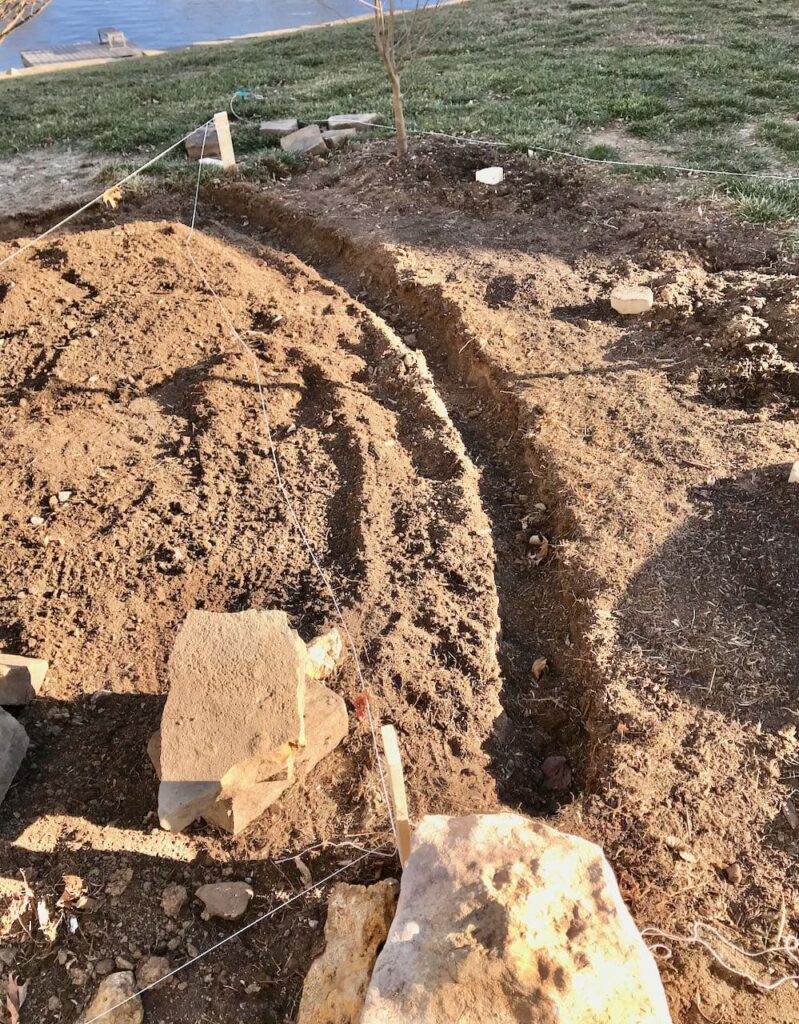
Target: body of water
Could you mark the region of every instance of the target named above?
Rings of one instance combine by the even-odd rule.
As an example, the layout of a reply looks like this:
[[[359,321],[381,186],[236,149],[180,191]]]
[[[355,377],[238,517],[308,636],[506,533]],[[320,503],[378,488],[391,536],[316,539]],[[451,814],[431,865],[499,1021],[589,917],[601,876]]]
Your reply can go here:
[[[122,30],[130,40],[145,48],[160,49],[185,45],[197,41],[224,38],[229,36],[329,21],[368,13],[367,7],[355,0],[218,0],[81,0],[52,0],[51,4],[36,18],[12,34],[0,48],[0,70],[21,66],[19,50],[39,49],[76,42],[96,40],[98,27],[113,27]]]

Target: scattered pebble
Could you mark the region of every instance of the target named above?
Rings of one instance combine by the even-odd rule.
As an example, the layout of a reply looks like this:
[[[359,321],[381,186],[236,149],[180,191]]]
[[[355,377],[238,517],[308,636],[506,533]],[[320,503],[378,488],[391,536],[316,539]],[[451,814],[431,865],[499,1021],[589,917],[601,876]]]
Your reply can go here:
[[[185,886],[177,884],[170,884],[163,889],[161,900],[161,906],[164,914],[170,918],[177,918],[188,899],[188,893]]]
[[[197,890],[196,895],[205,905],[204,917],[217,917],[227,920],[236,920],[244,914],[254,894],[250,886],[242,882],[225,882],[203,885]]]
[[[727,865],[724,869],[724,873],[729,883],[736,885],[742,881],[743,874],[740,865],[736,862]]]
[[[37,527],[44,524],[44,518],[38,515],[32,515],[29,520],[30,524]]]
[[[151,956],[140,962],[136,969],[136,983],[139,988],[145,988],[156,983],[170,973],[171,969],[171,964],[168,958],[163,956]]]

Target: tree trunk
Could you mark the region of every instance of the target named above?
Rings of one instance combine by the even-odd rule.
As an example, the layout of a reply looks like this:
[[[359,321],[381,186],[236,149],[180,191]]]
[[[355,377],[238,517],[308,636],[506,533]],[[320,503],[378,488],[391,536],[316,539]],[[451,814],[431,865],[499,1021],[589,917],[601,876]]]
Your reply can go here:
[[[397,157],[406,157],[408,150],[408,139],[405,121],[400,78],[396,70],[388,70],[392,93],[392,105],[396,136]]]

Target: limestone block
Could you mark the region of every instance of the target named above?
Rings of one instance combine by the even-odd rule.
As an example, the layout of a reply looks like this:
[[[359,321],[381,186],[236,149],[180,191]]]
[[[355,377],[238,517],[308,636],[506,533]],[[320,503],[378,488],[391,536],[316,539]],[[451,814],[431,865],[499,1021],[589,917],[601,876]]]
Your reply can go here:
[[[646,312],[652,308],[654,301],[652,289],[644,286],[631,286],[617,285],[611,293],[610,300],[612,306],[615,311],[623,315],[634,315]]]
[[[27,734],[23,726],[11,715],[0,708],[0,802],[1,804],[24,758],[29,742]]]
[[[49,666],[48,660],[31,658],[0,652],[0,706],[18,706],[25,705],[39,693]]]
[[[298,123],[296,119],[288,118],[290,119],[265,120],[261,122],[260,129],[261,136],[271,139],[279,139],[298,130]]]
[[[284,136],[280,140],[281,147],[288,152],[309,155],[319,155],[327,152],[327,146],[322,136],[321,131],[318,125],[312,124]]]
[[[381,119],[381,115],[375,112],[367,113],[349,113],[329,116],[327,124],[329,130],[339,130],[346,129],[367,130],[375,124],[380,123]]]
[[[404,872],[398,909],[386,943],[377,959],[360,1024],[513,1024],[533,1021],[575,1024],[669,1024],[669,1012],[657,967],[620,895],[616,880],[599,847],[513,813],[455,818],[434,815],[423,819],[414,833],[412,851]]]

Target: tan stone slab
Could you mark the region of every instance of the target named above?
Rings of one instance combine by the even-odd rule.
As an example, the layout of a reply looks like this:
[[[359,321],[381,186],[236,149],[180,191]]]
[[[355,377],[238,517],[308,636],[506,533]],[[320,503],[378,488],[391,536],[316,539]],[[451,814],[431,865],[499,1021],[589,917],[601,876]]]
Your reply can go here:
[[[161,778],[168,782],[218,782],[224,787],[236,779],[259,778],[258,771],[267,764],[278,770],[291,749],[305,744],[305,645],[281,611],[250,610],[238,613],[190,612],[179,632],[168,665],[170,688],[162,719],[161,736]]]
[[[25,705],[39,693],[49,667],[48,661],[44,659],[26,657],[0,652],[0,706],[16,706]]]
[[[309,155],[319,155],[327,152],[327,146],[322,136],[321,131],[318,125],[312,124],[282,137],[280,141],[281,147],[288,152]]]
[[[11,715],[0,708],[0,802],[1,804],[22,762],[27,751],[29,742],[27,734],[23,726]]]

